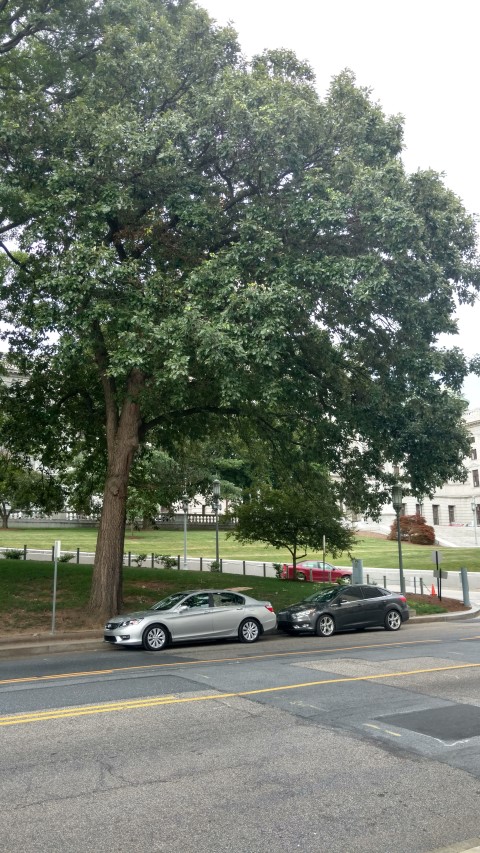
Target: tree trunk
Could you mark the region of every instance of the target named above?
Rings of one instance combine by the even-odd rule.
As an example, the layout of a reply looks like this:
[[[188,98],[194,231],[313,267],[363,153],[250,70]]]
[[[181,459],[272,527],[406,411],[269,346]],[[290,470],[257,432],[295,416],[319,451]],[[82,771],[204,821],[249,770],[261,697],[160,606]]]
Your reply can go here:
[[[6,509],[5,504],[1,504],[0,507],[0,516],[2,520],[2,529],[8,529],[8,522],[11,511]]]
[[[107,425],[108,467],[103,499],[103,503],[96,549],[89,608],[92,613],[104,619],[121,612],[123,600],[122,589],[127,490],[130,471],[139,442],[140,417],[137,396],[143,384],[143,378],[138,372],[129,382],[129,393],[118,419],[113,409],[112,400],[107,397]]]

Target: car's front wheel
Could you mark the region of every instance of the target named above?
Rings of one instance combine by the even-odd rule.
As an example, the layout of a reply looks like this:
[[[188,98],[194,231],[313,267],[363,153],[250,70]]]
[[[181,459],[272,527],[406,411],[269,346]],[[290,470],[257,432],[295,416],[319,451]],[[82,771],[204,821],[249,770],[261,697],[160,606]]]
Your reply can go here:
[[[168,644],[169,636],[165,628],[159,624],[155,624],[147,627],[144,632],[142,640],[143,642],[143,646],[146,650],[153,651],[160,651]]]
[[[335,629],[335,623],[333,617],[327,614],[320,616],[317,621],[316,626],[316,635],[325,637],[330,636],[334,633]]]
[[[238,631],[239,641],[246,643],[251,643],[255,642],[259,639],[261,631],[259,623],[254,619],[246,619],[241,624]]]
[[[401,626],[402,622],[402,618],[397,610],[390,610],[385,617],[384,625],[386,630],[395,631],[399,630]]]

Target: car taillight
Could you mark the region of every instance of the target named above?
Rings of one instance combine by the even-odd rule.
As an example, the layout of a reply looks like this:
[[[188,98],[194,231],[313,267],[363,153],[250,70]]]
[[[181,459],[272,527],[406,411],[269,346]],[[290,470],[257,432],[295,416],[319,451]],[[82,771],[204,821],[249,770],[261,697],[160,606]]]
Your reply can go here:
[[[406,597],[402,595],[399,595],[399,599],[404,603],[406,603]]]
[[[265,606],[267,610],[273,613],[274,611],[274,610],[271,604],[269,603],[268,602]]]

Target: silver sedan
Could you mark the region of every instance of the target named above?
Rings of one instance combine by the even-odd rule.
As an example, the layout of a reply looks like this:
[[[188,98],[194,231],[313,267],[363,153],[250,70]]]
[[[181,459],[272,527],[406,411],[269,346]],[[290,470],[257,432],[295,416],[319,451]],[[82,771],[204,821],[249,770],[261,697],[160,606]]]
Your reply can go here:
[[[105,625],[104,640],[115,645],[140,646],[149,651],[159,651],[171,642],[234,637],[245,643],[253,643],[264,633],[276,629],[276,615],[270,602],[257,600],[236,591],[228,590],[192,590],[170,595],[147,610],[112,617]]]

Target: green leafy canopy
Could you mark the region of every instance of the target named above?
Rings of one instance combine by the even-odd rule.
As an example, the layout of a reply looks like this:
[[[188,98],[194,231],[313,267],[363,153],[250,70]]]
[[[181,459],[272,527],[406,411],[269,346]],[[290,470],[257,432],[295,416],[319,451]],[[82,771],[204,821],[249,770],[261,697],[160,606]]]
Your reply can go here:
[[[338,481],[338,498],[354,509],[376,512],[389,485],[385,462],[400,463],[413,490],[426,495],[447,478],[459,477],[469,444],[460,418],[465,407],[458,394],[468,366],[461,353],[450,354],[437,349],[438,335],[454,330],[455,300],[472,301],[479,287],[474,222],[437,174],[429,171],[406,175],[401,161],[402,127],[399,117],[387,117],[348,71],[334,79],[325,100],[316,93],[311,69],[288,51],[269,51],[246,64],[231,28],[219,28],[193,2],[160,0],[40,3],[46,16],[34,40],[27,35],[4,54],[0,95],[5,120],[0,140],[0,203],[3,235],[17,236],[18,256],[7,245],[0,305],[12,355],[29,380],[8,396],[12,416],[9,442],[19,442],[46,461],[80,451],[102,460],[105,484],[92,607],[118,607],[128,480],[136,452],[146,442],[165,451],[220,429],[242,430],[249,423],[275,444],[291,439]],[[47,24],[55,20],[55,38]]]

